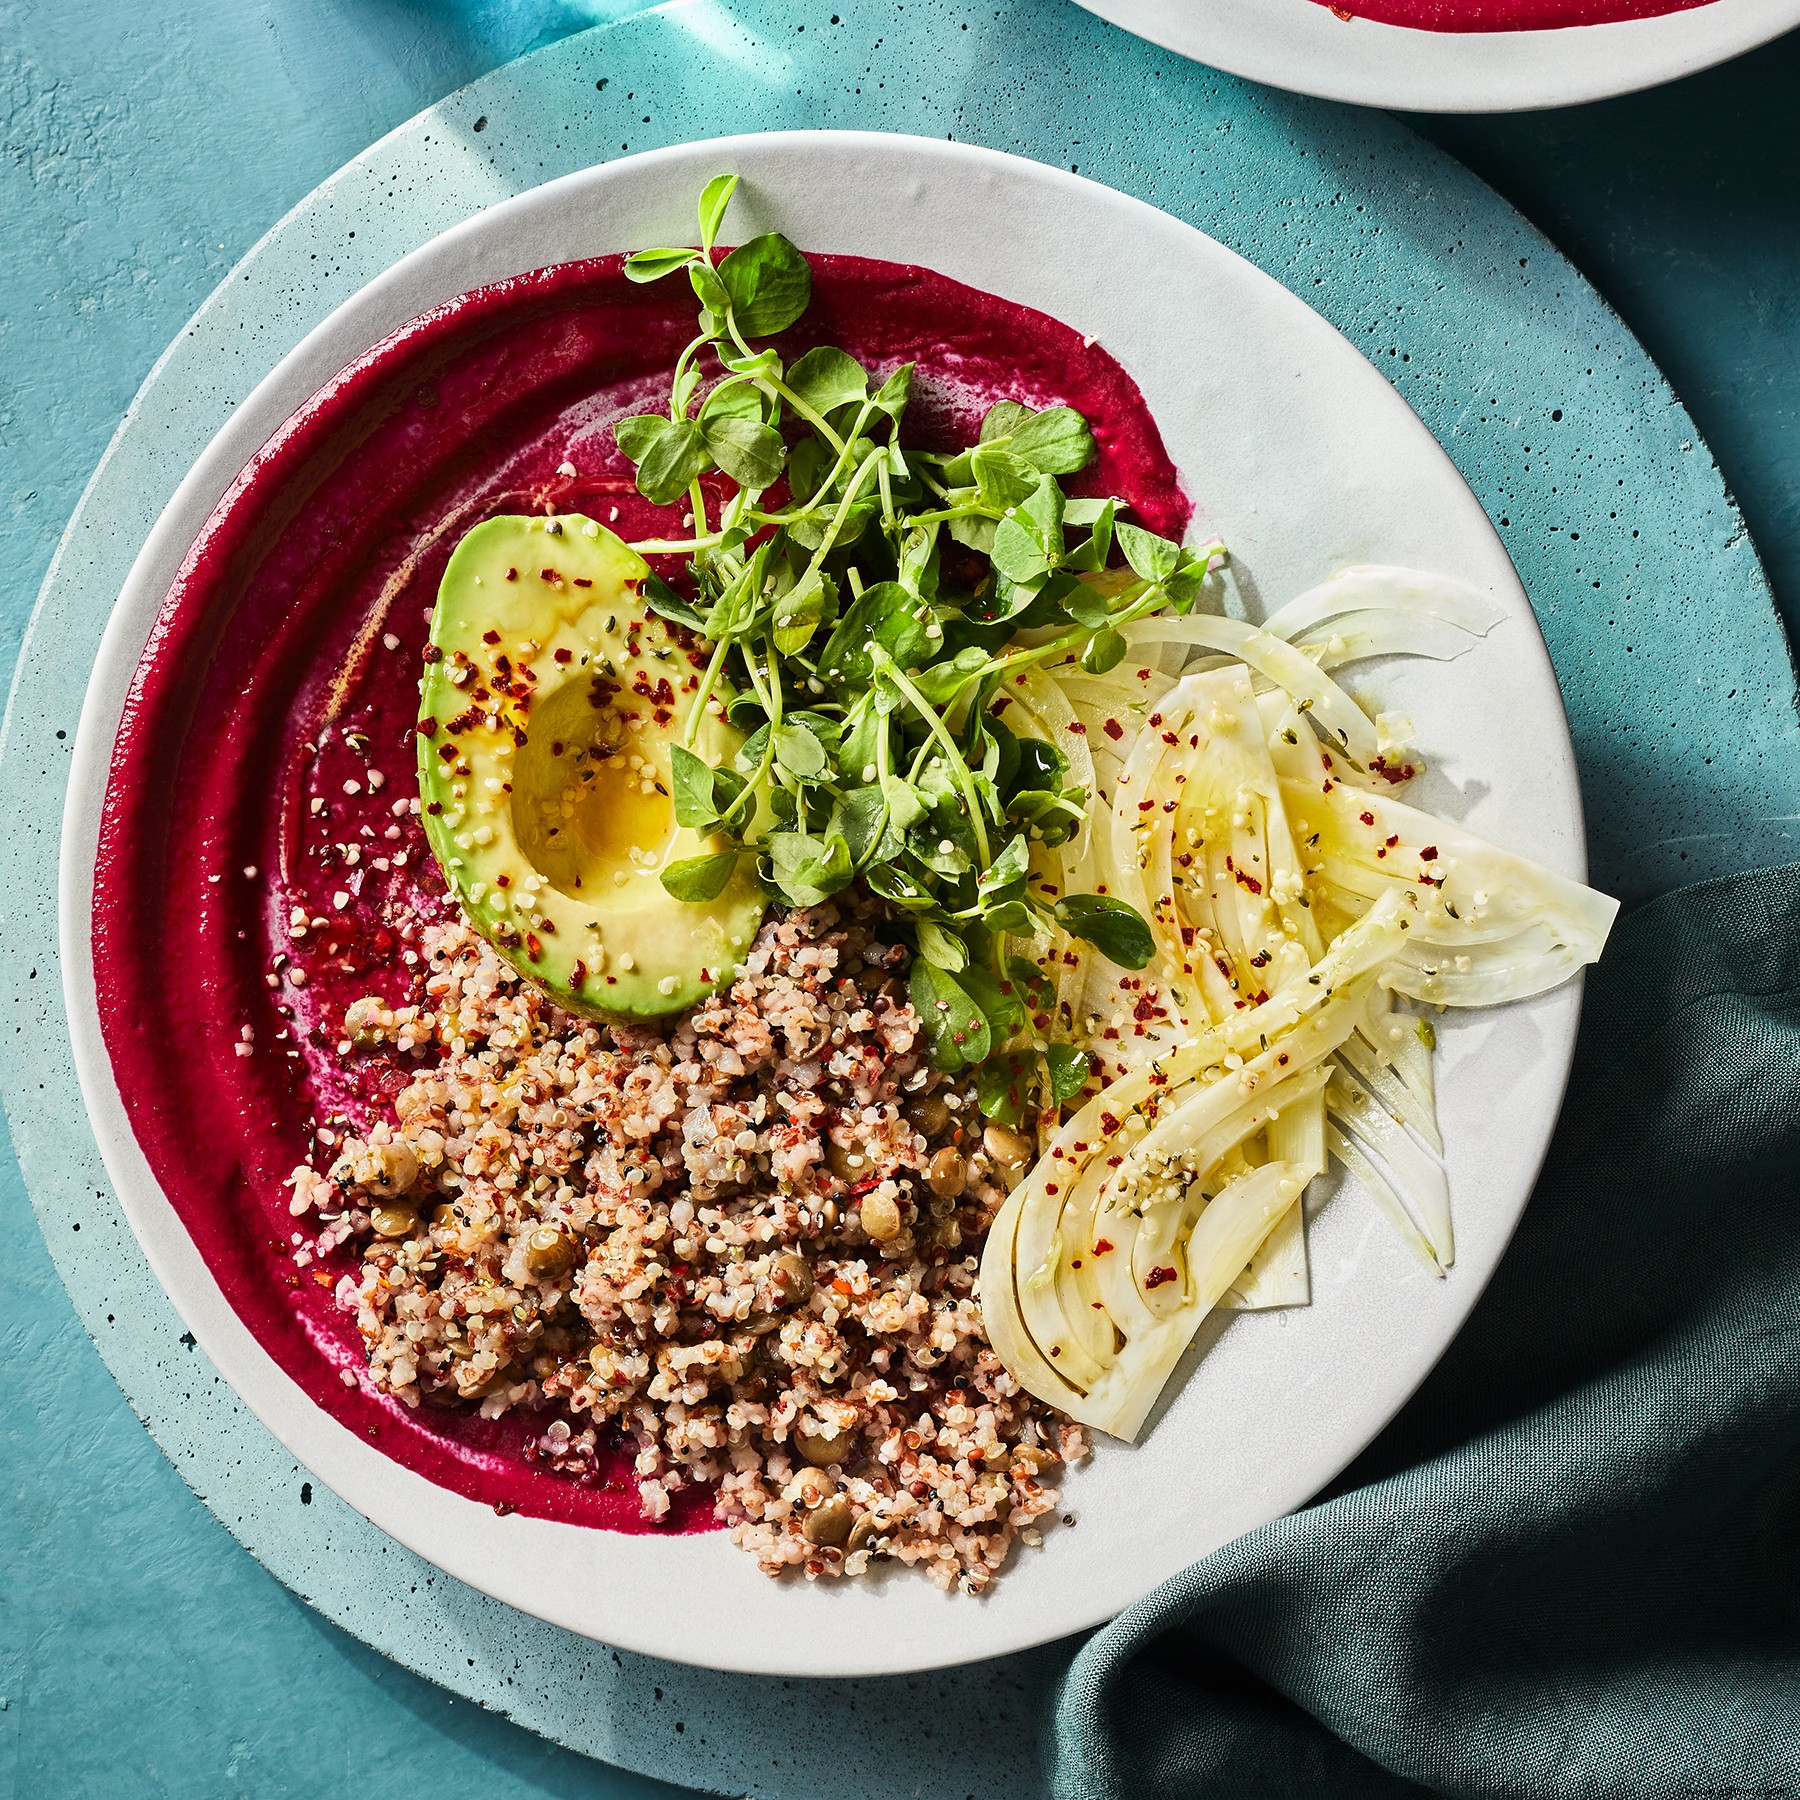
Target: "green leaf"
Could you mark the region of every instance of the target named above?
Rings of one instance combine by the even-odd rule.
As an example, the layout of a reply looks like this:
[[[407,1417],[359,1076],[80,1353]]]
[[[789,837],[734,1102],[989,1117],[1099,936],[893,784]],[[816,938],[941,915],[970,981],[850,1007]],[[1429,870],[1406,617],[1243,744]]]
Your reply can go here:
[[[1116,511],[1117,500],[1083,497],[1070,497],[1065,500],[1065,524],[1070,527],[1093,526],[1103,513]]]
[[[1027,461],[1008,450],[990,444],[976,447],[970,458],[971,471],[979,489],[982,504],[1000,512],[1018,506],[1031,496],[1039,479],[1037,471]]]
[[[1151,960],[1156,946],[1149,925],[1133,907],[1110,896],[1082,894],[1068,896],[1055,908],[1058,921],[1072,935],[1091,944],[1119,966],[1130,969],[1141,969]]]
[[[828,768],[827,754],[820,740],[806,725],[784,719],[773,731],[776,761],[785,772],[797,779],[810,781],[824,775]]]
[[[1076,582],[1063,598],[1063,607],[1072,619],[1093,631],[1106,626],[1112,615],[1107,597],[1089,584]]]
[[[909,362],[898,366],[886,379],[873,397],[876,408],[897,422],[908,404],[915,365]]]
[[[710,901],[718,897],[733,878],[737,861],[737,851],[725,852],[682,860],[669,865],[661,873],[662,886],[677,900],[690,903]]]
[[[979,432],[979,441],[985,444],[997,439],[1009,438],[1018,427],[1031,419],[1033,415],[1030,408],[1014,401],[1004,400],[995,403],[984,417]]]
[[[729,297],[713,266],[704,260],[697,259],[689,264],[690,283],[707,316],[703,320],[703,328],[710,333],[721,329],[720,322],[729,305]]]
[[[889,775],[884,786],[884,792],[889,808],[890,823],[898,830],[906,830],[923,818],[929,808],[913,785],[898,775]]]
[[[753,238],[730,253],[719,266],[718,273],[729,296],[737,328],[746,337],[771,337],[794,323],[806,311],[811,295],[811,271],[804,257],[784,235],[772,233]]]
[[[628,280],[642,284],[656,281],[684,266],[696,256],[694,249],[669,247],[641,250],[627,257],[623,266]]]
[[[1021,900],[1008,900],[988,908],[982,915],[982,921],[989,931],[997,936],[1003,934],[1029,938],[1034,935],[1034,916],[1030,908]]]
[[[960,936],[931,920],[922,918],[916,922],[919,953],[936,968],[954,974],[966,969],[970,960],[968,946]]]
[[[1115,503],[1109,499],[1103,503],[1091,520],[1078,520],[1071,517],[1074,502],[1065,502],[1064,525],[1090,523],[1090,534],[1087,540],[1065,558],[1065,567],[1083,572],[1098,572],[1106,567],[1110,555],[1115,527]]]
[[[674,807],[677,823],[686,828],[703,831],[710,830],[742,794],[745,783],[728,769],[711,767],[700,757],[684,746],[676,745],[671,748],[671,766]]]
[[[1003,1038],[1024,1026],[1027,1016],[1014,984],[1009,980],[1004,982],[985,966],[973,965],[963,973],[961,980],[970,997],[981,1009],[997,1038]]]
[[[1022,1122],[1037,1084],[1038,1058],[1034,1051],[1014,1050],[992,1057],[981,1067],[977,1077],[977,1101],[983,1116],[1012,1128]]]
[[[703,412],[701,429],[705,444],[720,469],[743,488],[760,491],[772,485],[779,476],[787,451],[781,435],[770,427],[750,419],[731,415],[707,417]]]
[[[1031,494],[1020,504],[1017,515],[1043,547],[1053,565],[1060,561],[1064,546],[1063,526],[1064,497],[1058,484],[1050,476],[1043,476]]]
[[[797,832],[786,831],[771,834],[765,841],[776,887],[791,904],[802,907],[816,906],[848,884],[853,874],[848,848],[840,836],[825,839]]]
[[[991,555],[997,532],[996,521],[984,516],[966,516],[949,519],[946,524],[952,540],[982,555]]]
[[[828,345],[821,345],[805,353],[787,371],[786,384],[798,398],[820,413],[829,413],[838,406],[861,403],[868,395],[868,376],[862,365],[841,350]]]
[[[1066,760],[1053,744],[1034,735],[1018,738],[1019,760],[1017,779],[1020,788],[1056,788],[1067,766]]]
[[[1028,847],[1022,834],[1010,839],[978,879],[977,892],[979,897],[996,899],[1012,898],[1023,885],[1028,871]]]
[[[1089,673],[1102,674],[1112,670],[1123,658],[1127,648],[1126,641],[1118,631],[1108,627],[1095,632],[1080,656],[1080,667]]]
[[[1146,582],[1159,583],[1167,579],[1176,569],[1181,559],[1181,548],[1169,540],[1127,523],[1119,523],[1116,534],[1121,549],[1134,572]]]
[[[762,391],[751,382],[725,380],[715,386],[703,402],[700,412],[702,422],[729,416],[759,423],[765,422],[766,401]]]
[[[697,631],[704,632],[704,622],[698,611],[674,592],[662,578],[652,573],[644,578],[642,591],[653,611],[662,617]]]
[[[1051,1043],[1045,1052],[1050,1090],[1053,1099],[1059,1106],[1078,1096],[1086,1086],[1091,1074],[1091,1063],[1087,1054],[1065,1043]]]
[[[703,247],[710,253],[739,181],[737,174],[723,174],[713,178],[702,191],[698,208],[699,222]]]
[[[709,460],[699,424],[689,421],[675,421],[655,415],[620,420],[613,430],[622,451],[638,466],[637,487],[643,496],[659,506],[671,504],[686,492],[691,482],[708,466]]]
[[[843,837],[852,865],[859,868],[866,862],[875,845],[885,817],[885,801],[880,787],[871,785],[854,789],[840,797],[834,805],[828,825],[828,833]]]
[[[934,706],[943,707],[966,685],[987,667],[990,659],[987,652],[976,646],[966,646],[946,662],[940,662],[920,671],[911,679],[921,696]]]
[[[772,634],[778,655],[794,656],[808,644],[826,613],[829,596],[826,578],[816,573],[775,602]]]
[[[1007,517],[997,523],[989,554],[995,570],[1012,582],[1023,585],[1039,580],[1049,571],[1051,564],[1041,541],[1015,517]],[[1006,616],[1002,613],[989,616]]]
[[[1069,407],[1053,407],[1014,426],[1010,434],[1010,449],[1045,475],[1064,475],[1078,472],[1094,458],[1095,446],[1091,432],[1083,416]]]
[[[941,1070],[949,1073],[986,1060],[991,1046],[991,1034],[984,1015],[953,976],[920,957],[913,962],[909,985],[911,1001],[920,1019],[922,1035],[933,1064]]]
[[[780,357],[773,348],[767,347],[745,356],[728,344],[722,343],[715,346],[715,352],[722,366],[730,372],[758,378],[779,378],[783,367]]]

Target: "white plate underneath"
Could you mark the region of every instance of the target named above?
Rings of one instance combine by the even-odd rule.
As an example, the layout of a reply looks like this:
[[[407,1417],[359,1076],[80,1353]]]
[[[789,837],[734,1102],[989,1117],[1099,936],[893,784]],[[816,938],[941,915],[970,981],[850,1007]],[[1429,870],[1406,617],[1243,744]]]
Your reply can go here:
[[[1445,1019],[1438,1070],[1460,1254],[1447,1281],[1423,1275],[1362,1195],[1347,1187],[1326,1207],[1314,1233],[1315,1305],[1294,1313],[1239,1317],[1202,1333],[1206,1354],[1145,1444],[1107,1445],[1064,1486],[1072,1527],[1056,1529],[979,1600],[941,1594],[917,1574],[816,1586],[768,1579],[724,1536],[624,1536],[515,1515],[502,1517],[407,1470],[321,1412],[264,1352],[224,1299],[133,1139],[100,1034],[90,940],[92,879],[106,769],[130,678],[179,561],[230,481],[277,426],[339,368],[413,315],[470,287],[561,260],[684,239],[699,186],[725,168],[745,177],[733,230],[782,229],[805,248],[914,262],[1054,315],[1103,342],[1142,387],[1196,508],[1195,530],[1227,537],[1248,610],[1258,615],[1346,562],[1391,561],[1442,570],[1492,593],[1507,615],[1477,650],[1454,664],[1396,664],[1378,674],[1382,699],[1411,713],[1431,762],[1423,802],[1577,877],[1586,866],[1575,770],[1556,682],[1522,589],[1476,501],[1420,421],[1346,339],[1272,280],[1204,235],[1131,198],[1037,164],[956,144],[875,134],[786,132],[683,146],[577,173],[494,207],[409,255],[328,317],[243,403],[180,486],[137,559],[109,622],[78,731],[61,853],[62,953],[76,1065],[108,1171],[151,1265],[198,1342],[252,1410],[308,1469],[391,1535],[460,1580],[553,1623],[643,1653],[725,1669],[823,1677],[918,1670],[1014,1652],[1096,1624],[1223,1543],[1303,1502],[1367,1444],[1442,1354],[1500,1259],[1542,1160],[1569,1067],[1580,998],[1574,987],[1521,1007]]]
[[[1222,70],[1296,92],[1354,103],[1423,112],[1504,112],[1578,104],[1659,85],[1736,57],[1800,25],[1800,0],[1715,0],[1679,12],[1609,23],[1537,30],[1449,32],[1398,27],[1363,18],[1342,19],[1317,0],[1076,0],[1093,13],[1151,42]]]

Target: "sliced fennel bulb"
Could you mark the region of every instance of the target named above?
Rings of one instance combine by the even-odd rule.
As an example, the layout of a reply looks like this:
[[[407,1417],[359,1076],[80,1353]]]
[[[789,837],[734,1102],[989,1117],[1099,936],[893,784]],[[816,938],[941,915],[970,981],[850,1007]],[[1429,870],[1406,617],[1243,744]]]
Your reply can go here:
[[[996,1353],[1023,1387],[1092,1427],[1133,1439],[1208,1310],[1301,1304],[1310,1296],[1302,1193],[1331,1159],[1350,1172],[1426,1270],[1440,1278],[1455,1260],[1450,1198],[1432,1081],[1430,1023],[1396,997],[1438,1006],[1496,1005],[1546,992],[1598,955],[1617,909],[1613,901],[1404,802],[1392,790],[1417,769],[1405,719],[1364,709],[1328,672],[1367,656],[1457,657],[1501,623],[1495,603],[1464,585],[1409,571],[1362,566],[1346,569],[1257,625],[1218,616],[1152,617],[1126,629],[1126,659],[1103,675],[1052,663],[1008,688],[1016,725],[1058,745],[1097,803],[1072,841],[1033,849],[1033,879],[1052,892],[1102,891],[1130,902],[1152,925],[1154,962],[1136,974],[1060,933],[1014,943],[1052,978],[1056,1034],[1089,1050],[1104,1083],[1056,1133],[1001,1207],[980,1270],[983,1312]]]

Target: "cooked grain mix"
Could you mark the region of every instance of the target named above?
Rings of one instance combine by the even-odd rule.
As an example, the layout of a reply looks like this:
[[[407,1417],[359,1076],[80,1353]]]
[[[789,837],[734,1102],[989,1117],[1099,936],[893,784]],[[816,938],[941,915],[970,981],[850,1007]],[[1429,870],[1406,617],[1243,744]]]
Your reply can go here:
[[[293,1211],[322,1221],[307,1257],[353,1242],[363,1265],[337,1292],[358,1319],[375,1381],[407,1403],[549,1410],[538,1451],[573,1479],[591,1475],[609,1433],[634,1449],[638,1498],[652,1520],[691,1482],[717,1483],[717,1513],[769,1573],[857,1574],[879,1555],[922,1566],[940,1586],[978,1592],[1057,1501],[1045,1472],[1086,1452],[1081,1429],[1019,1390],[985,1339],[976,1293],[980,1241],[1004,1193],[971,1096],[927,1066],[903,979],[905,951],[879,941],[870,916],[840,903],[765,923],[736,985],[667,1026],[603,1026],[562,1013],[459,921],[431,934],[425,1006],[395,1009],[369,998],[347,1009],[347,1038],[421,1056],[421,1071],[397,1097],[394,1122],[345,1140],[329,1171],[295,1170]]]

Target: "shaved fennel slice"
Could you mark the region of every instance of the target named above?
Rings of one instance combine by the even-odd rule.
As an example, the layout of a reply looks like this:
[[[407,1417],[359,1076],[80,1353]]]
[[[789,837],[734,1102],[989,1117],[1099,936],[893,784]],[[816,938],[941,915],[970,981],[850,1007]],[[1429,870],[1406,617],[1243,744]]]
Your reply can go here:
[[[1389,997],[1380,989],[1371,1004],[1370,1014],[1339,1050],[1339,1057],[1361,1082],[1373,1092],[1386,1108],[1418,1135],[1435,1154],[1442,1155],[1444,1147],[1437,1121],[1428,1058],[1423,1061],[1423,1079],[1412,1057],[1402,1055],[1406,1042],[1424,1051],[1416,1035],[1417,1019],[1411,1015],[1391,1015],[1378,1004]]]
[[[1264,621],[1264,631],[1296,642],[1327,622],[1361,611],[1394,612],[1419,619],[1443,621],[1480,637],[1503,621],[1505,614],[1495,601],[1466,583],[1435,574],[1386,565],[1352,565],[1290,601]]]
[[[1417,999],[1456,1005],[1487,1005],[1528,998],[1552,988],[1598,956],[1618,910],[1617,901],[1385,794],[1344,785],[1326,752],[1297,716],[1269,739],[1293,830],[1315,857],[1308,870],[1316,896],[1352,915],[1381,893],[1409,895],[1413,913],[1406,946],[1388,973],[1388,986]]]
[[[1478,636],[1446,621],[1391,612],[1367,611],[1351,612],[1303,635],[1298,641],[1301,648],[1315,658],[1319,666],[1329,672],[1351,662],[1386,656],[1408,656],[1448,662],[1466,653],[1480,641]]]
[[[1429,1244],[1385,1176],[1350,1137],[1334,1123],[1327,1122],[1327,1140],[1330,1154],[1348,1170],[1370,1195],[1407,1247],[1422,1265],[1442,1279],[1444,1272]]]
[[[1102,1364],[1108,1344],[1094,1335],[1101,1311],[1112,1315],[1095,1272],[1111,1261],[1108,1251],[1096,1258],[1095,1215],[1103,1193],[1123,1172],[1133,1150],[1180,1147],[1196,1179],[1247,1136],[1266,1127],[1271,1101],[1283,1111],[1318,1092],[1324,1079],[1319,1066],[1354,1028],[1379,971],[1404,938],[1398,902],[1384,899],[1328,947],[1311,979],[1200,1032],[1153,1065],[1130,1070],[1080,1107],[1005,1201],[988,1235],[981,1266],[982,1309],[996,1353],[1021,1386],[1051,1404],[1108,1429],[1084,1410],[1087,1385],[1071,1372],[1082,1355]],[[1110,1243],[1116,1246],[1136,1235],[1128,1218]],[[1181,1121],[1172,1142],[1164,1127],[1175,1114]],[[1244,1059],[1242,1070],[1227,1072],[1226,1056]],[[1307,1077],[1290,1087],[1288,1072]]]
[[[1134,1442],[1149,1413],[1206,1315],[1279,1219],[1293,1209],[1304,1184],[1303,1172],[1283,1163],[1269,1163],[1231,1183],[1209,1202],[1188,1234],[1184,1250],[1185,1274],[1165,1265],[1182,1284],[1182,1304],[1128,1336],[1116,1359],[1084,1398],[1081,1418],[1088,1424]]]
[[[1163,641],[1204,647],[1237,658],[1278,687],[1306,703],[1319,724],[1359,763],[1366,766],[1378,753],[1379,743],[1373,723],[1357,703],[1307,656],[1285,640],[1240,620],[1197,614],[1181,617],[1152,616],[1124,628],[1127,643],[1134,647]]]
[[[1220,1303],[1233,1309],[1256,1310],[1309,1304],[1311,1295],[1306,1216],[1299,1200],[1275,1226],[1247,1268]],[[1321,1094],[1287,1103],[1265,1131],[1270,1161],[1289,1162],[1308,1171],[1308,1182],[1327,1166],[1325,1097]]]
[[[1378,1157],[1392,1175],[1394,1189],[1413,1214],[1439,1265],[1446,1269],[1455,1261],[1447,1174],[1442,1166],[1367,1090],[1352,1080],[1341,1066],[1334,1071],[1326,1091],[1328,1112],[1335,1126],[1368,1156]]]

